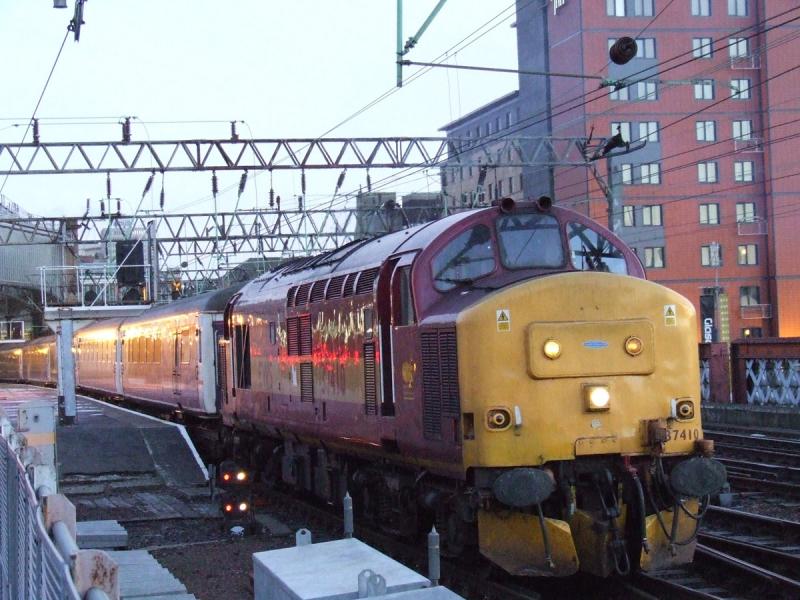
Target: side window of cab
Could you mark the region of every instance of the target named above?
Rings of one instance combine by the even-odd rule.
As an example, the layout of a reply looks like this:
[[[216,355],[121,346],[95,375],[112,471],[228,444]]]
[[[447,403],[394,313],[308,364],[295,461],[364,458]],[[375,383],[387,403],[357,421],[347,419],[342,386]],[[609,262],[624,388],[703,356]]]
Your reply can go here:
[[[494,246],[490,230],[486,225],[479,224],[461,233],[448,243],[432,260],[432,266],[434,285],[438,291],[443,292],[450,290],[460,284],[467,284],[486,276],[495,271],[497,265]]]
[[[628,269],[624,253],[600,232],[580,223],[572,222],[567,225],[567,233],[573,267],[578,270],[607,272],[619,274],[628,274]]]

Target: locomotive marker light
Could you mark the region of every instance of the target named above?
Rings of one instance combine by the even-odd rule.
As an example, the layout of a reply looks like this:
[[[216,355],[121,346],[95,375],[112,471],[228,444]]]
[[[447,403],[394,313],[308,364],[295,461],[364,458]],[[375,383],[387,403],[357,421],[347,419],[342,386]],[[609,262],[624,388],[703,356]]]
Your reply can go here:
[[[498,431],[507,429],[511,423],[511,414],[509,410],[505,408],[491,408],[487,413],[487,427],[491,430]]]
[[[671,417],[678,420],[690,420],[694,418],[695,414],[694,402],[690,399],[682,398],[671,399]]]
[[[602,385],[590,384],[588,385],[584,385],[584,395],[586,403],[586,407],[588,411],[607,411],[610,407],[610,393],[607,385]]]
[[[546,357],[552,360],[559,358],[562,350],[559,342],[553,339],[549,339],[544,343],[543,347],[543,351]]]

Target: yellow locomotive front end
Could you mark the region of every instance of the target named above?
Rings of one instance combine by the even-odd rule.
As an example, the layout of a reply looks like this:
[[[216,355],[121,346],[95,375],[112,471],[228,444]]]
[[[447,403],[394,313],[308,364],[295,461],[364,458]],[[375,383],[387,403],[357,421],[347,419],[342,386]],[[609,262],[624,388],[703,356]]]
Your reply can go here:
[[[464,466],[479,492],[478,528],[481,553],[512,574],[564,576],[580,570],[603,576],[639,568],[648,570],[691,561],[698,518],[710,494],[716,492],[725,480],[724,467],[709,458],[712,446],[702,438],[695,309],[687,299],[664,287],[635,277],[589,272],[574,272],[533,279],[494,292],[459,315],[457,329],[461,385]]]

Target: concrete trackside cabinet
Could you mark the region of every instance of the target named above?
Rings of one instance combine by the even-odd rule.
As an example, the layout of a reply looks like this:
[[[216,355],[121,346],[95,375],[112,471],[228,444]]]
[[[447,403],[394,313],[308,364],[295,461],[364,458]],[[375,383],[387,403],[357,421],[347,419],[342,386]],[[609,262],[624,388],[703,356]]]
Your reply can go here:
[[[356,539],[350,538],[335,541],[304,545],[253,554],[254,568],[254,600],[348,600],[369,597],[376,597],[382,600],[458,600],[463,598],[444,587],[430,587],[430,580]],[[385,581],[385,595],[364,595],[364,574],[367,570]],[[359,575],[362,576],[362,595],[359,595]]]

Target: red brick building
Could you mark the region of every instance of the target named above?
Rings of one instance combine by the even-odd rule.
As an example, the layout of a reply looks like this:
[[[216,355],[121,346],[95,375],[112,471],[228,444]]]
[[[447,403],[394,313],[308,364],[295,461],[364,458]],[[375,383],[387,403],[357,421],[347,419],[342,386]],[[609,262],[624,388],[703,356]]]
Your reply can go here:
[[[611,160],[610,176],[622,200],[612,216],[622,237],[634,247],[647,268],[649,278],[675,289],[692,300],[708,323],[704,333],[722,341],[747,336],[800,336],[800,4],[795,0],[611,0],[602,1],[554,0],[544,9],[526,0],[518,0],[519,69],[530,70],[541,64],[544,52],[548,71],[597,75],[628,82],[628,87],[598,89],[598,81],[551,77],[548,90],[526,88],[524,74],[520,79],[520,121],[525,121],[526,95],[549,93],[551,134],[608,136],[619,131],[627,141],[648,140],[645,148]],[[555,168],[552,193],[558,203],[571,203],[605,222],[609,217],[606,196],[586,168]],[[608,45],[621,36],[636,37],[639,49],[637,57],[622,67],[608,62]],[[608,176],[605,159],[596,164],[604,178]],[[546,20],[545,39],[533,37]]]

